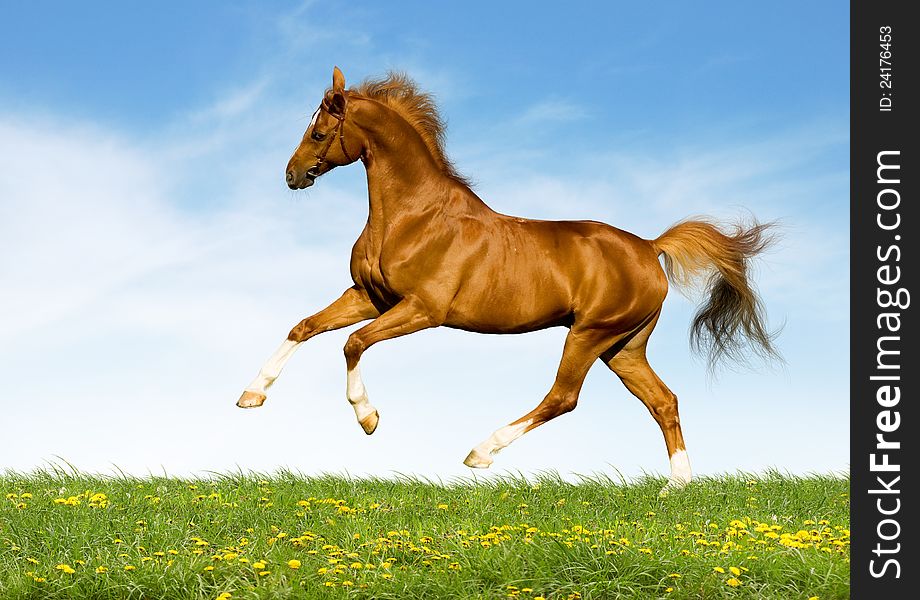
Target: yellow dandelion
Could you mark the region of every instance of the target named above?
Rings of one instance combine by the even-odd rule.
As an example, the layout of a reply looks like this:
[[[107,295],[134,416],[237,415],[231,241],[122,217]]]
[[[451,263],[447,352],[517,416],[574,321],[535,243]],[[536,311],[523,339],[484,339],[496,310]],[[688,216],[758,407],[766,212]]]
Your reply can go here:
[[[669,587],[665,589],[666,594],[667,593],[669,593],[673,592],[674,588],[673,587]]]
[[[124,570],[127,571],[132,571],[136,570],[136,567],[132,565],[129,564],[124,566]]]
[[[681,574],[677,573],[673,573],[669,574],[669,577],[674,579],[678,579],[682,577]]]
[[[737,587],[741,585],[741,581],[734,577],[727,579],[726,584],[732,587]]]
[[[725,573],[725,569],[717,566],[713,568],[714,571],[720,573]]]
[[[221,592],[216,598],[216,600],[230,600],[232,597],[232,593],[228,592]]]
[[[103,566],[104,565],[100,565],[96,567],[95,571],[97,574],[101,574],[106,572],[108,571],[107,567]]]
[[[287,563],[289,567],[290,568],[295,570],[300,568],[301,567],[301,563],[299,560],[295,559],[291,559]]]
[[[263,570],[267,567],[265,562],[260,560],[252,564],[252,567],[257,570]]]
[[[448,504],[442,503],[437,505],[437,509],[443,510],[447,510],[449,508]]]
[[[214,566],[210,565],[206,566],[205,566],[203,570],[207,572],[212,571],[214,570]]]
[[[61,571],[67,574],[71,574],[75,573],[75,571],[70,565],[63,563],[58,565],[54,568]]]

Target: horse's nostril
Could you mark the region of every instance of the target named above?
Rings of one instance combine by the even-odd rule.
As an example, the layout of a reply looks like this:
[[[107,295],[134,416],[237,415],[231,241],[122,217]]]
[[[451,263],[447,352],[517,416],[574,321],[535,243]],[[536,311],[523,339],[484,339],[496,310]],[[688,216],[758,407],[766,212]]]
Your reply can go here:
[[[289,184],[293,183],[294,179],[294,175],[293,171],[288,170],[286,174],[286,182]]]

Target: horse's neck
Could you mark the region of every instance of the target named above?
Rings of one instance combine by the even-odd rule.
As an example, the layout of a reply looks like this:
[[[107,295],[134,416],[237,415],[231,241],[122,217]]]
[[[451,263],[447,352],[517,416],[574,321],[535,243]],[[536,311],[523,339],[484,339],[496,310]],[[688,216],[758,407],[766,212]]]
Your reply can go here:
[[[455,209],[461,212],[489,210],[472,192],[444,172],[432,155],[428,147],[413,127],[394,111],[388,107],[375,103],[365,106],[361,115],[364,119],[367,150],[364,161],[367,172],[370,209],[368,225],[372,240],[381,241],[388,226],[393,223],[405,223],[414,219],[449,218],[456,210],[443,210],[446,203],[450,203],[449,209]]]
[[[407,136],[395,143],[390,141],[380,144],[372,144],[365,162],[367,174],[370,209],[369,224],[373,229],[382,231],[388,223],[410,219],[415,216],[429,216],[449,201],[450,191],[454,182],[445,175],[430,156],[427,147],[413,136]]]

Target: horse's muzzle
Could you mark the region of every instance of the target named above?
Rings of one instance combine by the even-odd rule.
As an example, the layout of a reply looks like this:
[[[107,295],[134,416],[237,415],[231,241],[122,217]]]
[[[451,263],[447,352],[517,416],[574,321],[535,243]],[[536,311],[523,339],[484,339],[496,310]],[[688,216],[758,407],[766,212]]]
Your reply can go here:
[[[311,169],[304,173],[302,176],[298,177],[296,173],[292,170],[288,170],[286,174],[286,182],[289,188],[294,190],[307,188],[313,185],[318,173],[316,173]]]

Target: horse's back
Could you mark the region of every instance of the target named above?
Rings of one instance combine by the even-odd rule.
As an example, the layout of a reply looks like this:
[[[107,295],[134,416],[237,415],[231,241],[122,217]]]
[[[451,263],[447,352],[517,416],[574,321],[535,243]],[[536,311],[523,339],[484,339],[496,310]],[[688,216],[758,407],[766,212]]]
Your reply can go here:
[[[471,247],[469,276],[462,283],[452,305],[447,325],[467,329],[507,332],[530,331],[553,325],[568,325],[581,318],[593,321],[624,321],[641,320],[659,307],[668,288],[652,243],[633,234],[596,221],[538,221],[500,215],[485,227],[475,226],[482,237]]]

